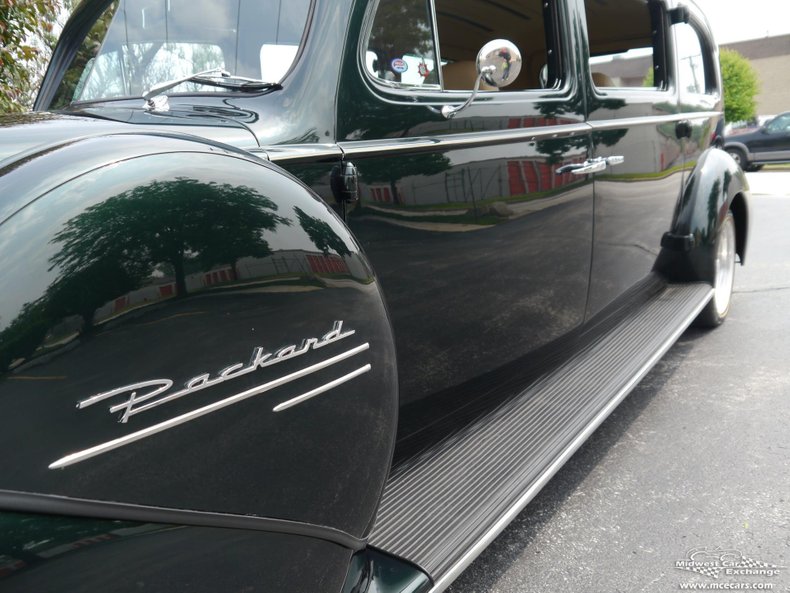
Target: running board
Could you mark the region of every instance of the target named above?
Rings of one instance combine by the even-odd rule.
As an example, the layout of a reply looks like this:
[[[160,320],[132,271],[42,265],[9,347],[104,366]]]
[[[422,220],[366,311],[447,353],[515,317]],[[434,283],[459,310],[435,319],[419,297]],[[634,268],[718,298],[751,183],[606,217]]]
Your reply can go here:
[[[382,550],[415,563],[434,579],[433,593],[444,590],[515,517],[668,350],[709,301],[714,291],[708,284],[667,285],[641,307],[627,314],[624,319],[587,349],[513,399],[476,421],[472,426],[394,470],[387,483],[369,543]]]

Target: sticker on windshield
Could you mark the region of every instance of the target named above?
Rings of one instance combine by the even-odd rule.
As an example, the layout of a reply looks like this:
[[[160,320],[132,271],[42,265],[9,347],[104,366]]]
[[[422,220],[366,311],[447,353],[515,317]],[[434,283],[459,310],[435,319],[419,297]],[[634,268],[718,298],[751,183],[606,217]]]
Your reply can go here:
[[[408,69],[408,65],[405,60],[400,58],[396,58],[391,61],[391,70],[396,73],[405,73]]]

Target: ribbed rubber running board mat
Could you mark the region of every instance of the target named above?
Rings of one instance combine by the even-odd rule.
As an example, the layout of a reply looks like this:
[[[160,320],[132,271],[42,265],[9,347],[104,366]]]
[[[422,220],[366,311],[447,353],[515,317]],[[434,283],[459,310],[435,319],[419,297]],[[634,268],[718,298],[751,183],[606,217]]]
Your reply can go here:
[[[370,541],[371,545],[420,565],[435,580],[435,590],[442,590],[495,538],[682,334],[712,296],[712,289],[706,284],[669,285],[575,357],[512,400],[489,413],[466,430],[455,435],[397,469],[389,478]]]

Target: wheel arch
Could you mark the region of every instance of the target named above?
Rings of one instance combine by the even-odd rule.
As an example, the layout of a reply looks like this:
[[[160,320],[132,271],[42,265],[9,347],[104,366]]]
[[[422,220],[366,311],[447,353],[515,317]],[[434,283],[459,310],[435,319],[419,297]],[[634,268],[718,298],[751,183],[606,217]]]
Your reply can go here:
[[[729,141],[725,140],[724,145],[724,152],[731,148],[741,150],[748,161],[746,162],[751,161],[752,154],[747,145],[741,142],[735,141]]]
[[[681,196],[677,204],[671,230],[664,235],[661,242],[661,249],[655,269],[673,281],[712,281],[714,272],[712,268],[712,253],[719,228],[728,211],[733,211],[736,228],[736,249],[742,265],[746,259],[749,231],[749,185],[743,170],[722,150],[711,148],[704,152],[685,180]]]

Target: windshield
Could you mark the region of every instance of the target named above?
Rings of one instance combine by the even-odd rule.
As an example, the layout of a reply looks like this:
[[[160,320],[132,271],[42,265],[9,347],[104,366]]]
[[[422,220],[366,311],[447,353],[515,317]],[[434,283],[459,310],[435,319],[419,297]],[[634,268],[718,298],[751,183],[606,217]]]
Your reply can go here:
[[[310,0],[114,0],[97,19],[75,55],[57,91],[52,107],[59,108],[76,101],[96,101],[141,96],[155,85],[203,71],[218,68],[238,76],[275,83],[281,80],[293,63],[306,25]],[[174,87],[167,93],[203,92],[228,92],[227,88],[210,87],[194,80]]]

